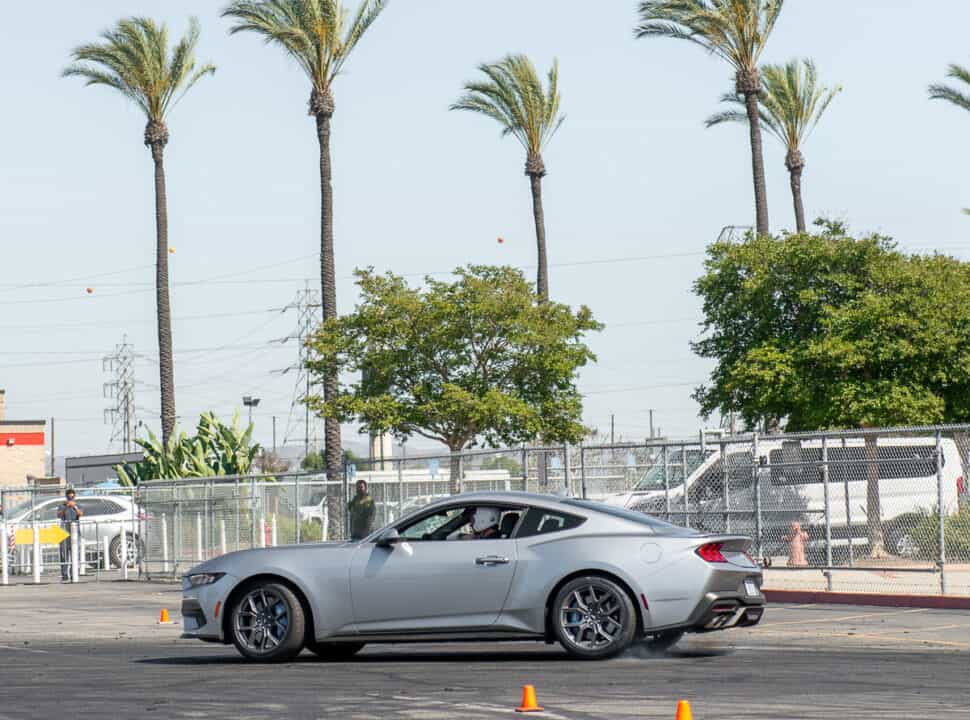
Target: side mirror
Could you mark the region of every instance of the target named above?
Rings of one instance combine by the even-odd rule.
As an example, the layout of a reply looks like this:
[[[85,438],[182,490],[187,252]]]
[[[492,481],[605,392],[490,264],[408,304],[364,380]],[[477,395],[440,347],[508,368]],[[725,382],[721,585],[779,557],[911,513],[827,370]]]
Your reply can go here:
[[[392,527],[387,530],[378,538],[377,543],[378,547],[392,547],[403,540],[396,529]]]

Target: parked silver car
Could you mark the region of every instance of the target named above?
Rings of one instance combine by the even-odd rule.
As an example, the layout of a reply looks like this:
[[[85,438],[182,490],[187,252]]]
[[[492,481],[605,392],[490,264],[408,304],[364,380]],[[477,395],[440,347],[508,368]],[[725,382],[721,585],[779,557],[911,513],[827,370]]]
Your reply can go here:
[[[560,643],[573,656],[591,659],[611,657],[638,640],[669,648],[686,632],[704,632],[758,624],[764,612],[761,569],[747,553],[751,540],[737,536],[700,534],[635,512],[590,501],[514,492],[460,494],[431,504],[360,541],[256,549],[227,554],[198,565],[183,578],[183,636],[233,644],[243,656],[255,660],[280,660],[295,657],[305,647],[327,658],[347,657],[368,643],[459,640],[535,640]],[[471,529],[483,508],[497,521],[497,526],[477,535]]]
[[[85,495],[79,494],[75,500],[83,514],[79,524],[79,532],[88,545],[86,561],[100,563],[104,537],[109,540],[109,556],[112,567],[121,567],[121,532],[123,526],[126,531],[128,564],[133,564],[143,551],[144,543],[139,534],[139,521],[145,519],[144,511],[129,497],[120,495]],[[34,520],[42,525],[58,524],[57,510],[64,504],[64,498],[59,496],[52,499],[28,501],[5,511],[4,515],[11,541],[17,528],[29,528]]]

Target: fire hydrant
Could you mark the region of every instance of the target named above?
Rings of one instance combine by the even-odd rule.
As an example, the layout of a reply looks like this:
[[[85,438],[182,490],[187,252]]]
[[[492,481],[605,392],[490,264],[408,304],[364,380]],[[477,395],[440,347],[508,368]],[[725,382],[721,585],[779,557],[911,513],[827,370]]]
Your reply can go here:
[[[808,567],[805,551],[805,544],[808,539],[808,533],[802,530],[799,522],[796,521],[791,523],[791,529],[790,534],[784,538],[788,542],[789,550],[788,567]]]

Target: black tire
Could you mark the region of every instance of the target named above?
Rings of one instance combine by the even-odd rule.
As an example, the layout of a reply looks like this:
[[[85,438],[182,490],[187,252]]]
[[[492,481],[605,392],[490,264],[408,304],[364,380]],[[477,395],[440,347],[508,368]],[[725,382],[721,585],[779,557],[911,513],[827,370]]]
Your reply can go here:
[[[138,559],[144,556],[145,547],[144,542],[138,537],[127,533],[127,554],[126,558],[130,566],[137,563]],[[119,534],[112,539],[109,546],[109,554],[111,567],[116,568],[121,568],[121,536]]]
[[[651,651],[656,652],[667,652],[682,639],[684,635],[684,631],[678,631],[674,630],[661,632],[647,637],[644,641],[644,645]]]
[[[324,660],[335,661],[344,660],[350,658],[358,652],[364,647],[365,643],[327,642],[319,642],[311,641],[306,643],[306,648]]]
[[[609,578],[601,575],[590,575],[573,579],[564,585],[554,597],[550,610],[550,623],[556,638],[567,652],[576,658],[594,660],[610,658],[626,650],[635,638],[637,630],[637,615],[633,603],[625,589]]]
[[[267,580],[257,580],[246,584],[236,595],[229,620],[229,633],[233,644],[242,656],[255,662],[278,662],[293,659],[303,650],[306,631],[306,621],[302,605],[293,591],[285,585]],[[258,621],[266,626],[266,630],[251,630],[247,636],[245,628]],[[253,595],[261,595],[265,600],[254,599],[254,604],[249,603]],[[285,625],[280,622],[285,611]],[[274,644],[266,641],[267,635]]]

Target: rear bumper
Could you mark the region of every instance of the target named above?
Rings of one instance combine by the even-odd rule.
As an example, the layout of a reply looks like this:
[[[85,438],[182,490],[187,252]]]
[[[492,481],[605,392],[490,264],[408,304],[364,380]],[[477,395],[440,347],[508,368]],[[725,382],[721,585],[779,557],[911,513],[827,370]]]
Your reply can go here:
[[[718,631],[736,627],[750,627],[758,624],[764,615],[766,604],[763,597],[758,599],[733,596],[726,597],[712,593],[707,595],[693,616],[689,631],[697,633]]]

